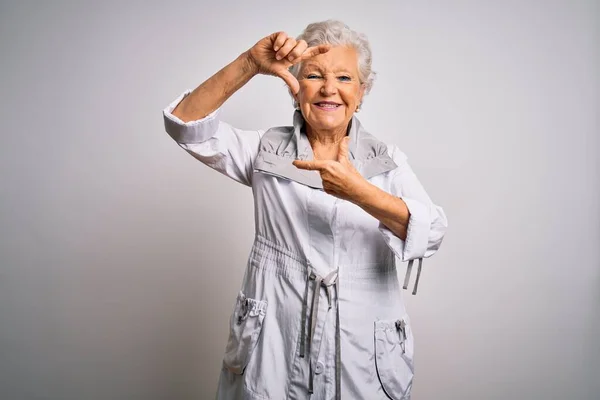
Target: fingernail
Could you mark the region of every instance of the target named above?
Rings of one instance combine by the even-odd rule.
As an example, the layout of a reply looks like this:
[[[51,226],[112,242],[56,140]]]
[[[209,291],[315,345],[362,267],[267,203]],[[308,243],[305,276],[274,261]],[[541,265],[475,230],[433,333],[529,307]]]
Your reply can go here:
[[[274,48],[274,51],[278,51],[279,49],[278,45],[277,47],[276,45]]]
[[[280,55],[276,55],[276,59],[279,60],[281,60],[282,57]]]
[[[289,56],[288,59],[289,61],[293,61],[294,59],[294,57],[293,56]]]

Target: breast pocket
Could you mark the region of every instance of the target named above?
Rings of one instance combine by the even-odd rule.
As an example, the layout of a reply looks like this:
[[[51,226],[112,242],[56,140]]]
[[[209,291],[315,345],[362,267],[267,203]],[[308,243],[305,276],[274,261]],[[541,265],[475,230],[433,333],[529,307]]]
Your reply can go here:
[[[378,377],[385,392],[390,399],[397,400],[409,399],[412,386],[414,372],[413,357],[413,336],[410,327],[405,319],[399,319],[397,320],[383,320],[375,321],[375,358]]]
[[[230,324],[230,333],[223,360],[224,366],[233,373],[240,375],[244,373],[253,352],[258,342],[266,312],[267,302],[249,298],[248,299],[241,291],[238,296]]]

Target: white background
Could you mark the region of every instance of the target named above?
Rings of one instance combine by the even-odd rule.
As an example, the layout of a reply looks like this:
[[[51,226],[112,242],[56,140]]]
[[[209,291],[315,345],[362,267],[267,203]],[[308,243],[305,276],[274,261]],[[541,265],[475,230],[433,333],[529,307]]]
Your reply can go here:
[[[451,225],[440,251],[425,263],[418,296],[406,296],[416,338],[416,369],[413,399],[600,399],[600,120],[600,8],[597,1],[248,1],[102,2],[1,2],[0,14],[0,399],[114,400],[212,399],[227,338],[229,317],[254,234],[251,190],[208,169],[181,150],[164,131],[161,110],[186,88],[193,88],[263,37],[280,29],[297,36],[308,23],[336,17],[370,38],[378,78],[358,117],[365,128],[382,140],[399,145],[434,201],[444,207]],[[292,105],[282,80],[261,75],[227,101],[222,117],[238,128],[254,129],[291,124]]]

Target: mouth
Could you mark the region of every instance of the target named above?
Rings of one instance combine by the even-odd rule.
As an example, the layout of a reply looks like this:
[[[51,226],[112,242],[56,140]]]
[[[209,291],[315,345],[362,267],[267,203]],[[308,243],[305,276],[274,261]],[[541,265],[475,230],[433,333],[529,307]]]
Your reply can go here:
[[[342,104],[329,101],[321,101],[323,102],[318,102],[313,104],[318,108],[322,110],[331,111],[335,110],[342,106]]]

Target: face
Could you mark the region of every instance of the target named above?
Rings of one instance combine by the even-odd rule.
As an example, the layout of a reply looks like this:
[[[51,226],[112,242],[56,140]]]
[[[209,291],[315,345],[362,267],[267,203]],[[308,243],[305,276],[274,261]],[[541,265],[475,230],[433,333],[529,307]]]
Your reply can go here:
[[[298,78],[300,89],[296,97],[298,103],[305,120],[312,129],[330,132],[345,131],[351,118],[360,102],[364,92],[364,86],[359,82],[358,57],[356,50],[350,47],[334,46],[326,53],[313,57],[303,62]]]

